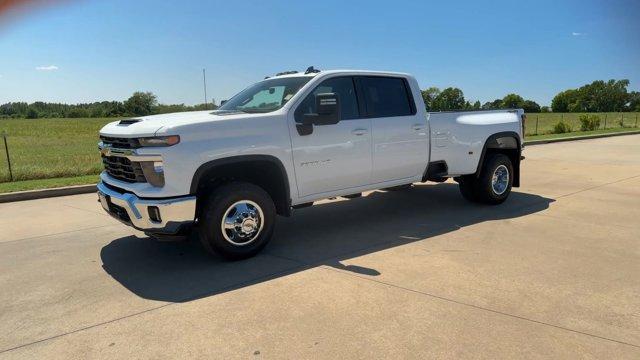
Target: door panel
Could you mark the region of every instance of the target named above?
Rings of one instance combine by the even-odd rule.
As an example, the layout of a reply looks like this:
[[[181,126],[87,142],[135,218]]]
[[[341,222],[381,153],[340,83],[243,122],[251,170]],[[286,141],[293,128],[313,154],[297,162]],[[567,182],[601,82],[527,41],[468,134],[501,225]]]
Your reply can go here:
[[[315,126],[311,135],[300,136],[297,132],[294,124],[292,131],[293,155],[299,196],[302,197],[320,193],[336,191],[353,187],[369,184],[371,175],[371,128],[369,119],[358,119],[356,120],[344,120],[335,125]]]
[[[371,183],[372,158],[371,125],[370,119],[360,118],[360,113],[353,78],[342,76],[325,80],[306,96],[296,109],[295,114],[289,123],[292,142],[293,158],[299,197],[342,190],[348,188],[367,185]],[[307,135],[301,135],[296,129],[296,120],[300,121],[303,114],[308,113],[315,113],[315,97],[316,93],[335,93],[340,97],[341,111],[341,121],[336,124],[318,126],[314,125],[311,133]]]
[[[367,116],[371,117],[373,133],[372,132],[373,150],[372,181],[376,183],[416,177],[422,174],[426,167],[425,159],[428,159],[428,136],[427,119],[422,114],[416,110],[409,85],[405,79],[396,77],[360,77],[357,81],[359,90],[365,103]]]
[[[420,125],[415,116],[403,116],[400,117],[372,118],[372,125],[373,130],[372,139],[374,144],[373,155],[373,182],[381,182],[414,177],[422,174],[426,167],[425,161],[428,157],[428,133],[426,125],[426,121]]]

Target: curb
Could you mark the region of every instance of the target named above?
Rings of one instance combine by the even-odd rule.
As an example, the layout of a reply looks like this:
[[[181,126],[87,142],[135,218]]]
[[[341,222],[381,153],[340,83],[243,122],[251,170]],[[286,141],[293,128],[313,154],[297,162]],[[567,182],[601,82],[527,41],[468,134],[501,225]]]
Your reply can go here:
[[[623,132],[603,134],[597,134],[589,135],[577,136],[562,138],[552,139],[525,141],[524,145],[526,146],[546,144],[560,142],[572,141],[589,139],[593,139],[610,137],[630,135],[635,135],[640,134],[640,130],[635,130],[633,131]]]
[[[24,191],[0,194],[0,203],[12,202],[29,200],[64,196],[82,194],[97,192],[96,184],[91,184],[89,185],[81,185],[47,189]]]

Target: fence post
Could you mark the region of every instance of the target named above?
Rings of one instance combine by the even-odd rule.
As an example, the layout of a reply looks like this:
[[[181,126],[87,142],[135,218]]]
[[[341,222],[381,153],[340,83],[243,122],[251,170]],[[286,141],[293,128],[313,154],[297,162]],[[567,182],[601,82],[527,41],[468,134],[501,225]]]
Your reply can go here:
[[[538,125],[539,115],[536,115],[536,120],[535,131],[535,135],[538,135]]]
[[[623,129],[624,127],[624,113],[623,111],[621,119],[621,123],[620,124]]]
[[[8,166],[10,181],[13,182],[12,170],[11,165],[8,147],[6,135],[7,135],[6,131],[3,131],[2,135],[3,137],[5,150]]]
[[[635,123],[634,127],[637,127],[638,114],[636,112],[635,119]]]
[[[608,113],[605,113],[605,116],[604,125],[603,129],[607,129],[606,128]]]

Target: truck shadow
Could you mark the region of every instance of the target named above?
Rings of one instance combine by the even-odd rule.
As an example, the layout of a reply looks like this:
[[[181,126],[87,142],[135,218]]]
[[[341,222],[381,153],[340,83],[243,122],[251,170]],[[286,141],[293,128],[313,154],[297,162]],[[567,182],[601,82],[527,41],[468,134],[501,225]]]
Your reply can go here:
[[[142,298],[171,302],[186,302],[267,281],[318,266],[328,266],[369,276],[378,276],[379,270],[353,265],[343,265],[341,261],[417,241],[427,241],[432,237],[454,231],[463,227],[487,221],[518,218],[547,209],[554,200],[536,195],[517,192],[512,193],[508,201],[499,206],[486,206],[467,203],[459,194],[457,185],[452,183],[420,185],[401,192],[374,192],[363,198],[331,202],[296,211],[292,218],[279,218],[273,240],[260,255],[244,261],[227,262],[206,254],[196,238],[180,243],[164,243],[131,236],[114,240],[100,250],[104,270],[126,288]]]

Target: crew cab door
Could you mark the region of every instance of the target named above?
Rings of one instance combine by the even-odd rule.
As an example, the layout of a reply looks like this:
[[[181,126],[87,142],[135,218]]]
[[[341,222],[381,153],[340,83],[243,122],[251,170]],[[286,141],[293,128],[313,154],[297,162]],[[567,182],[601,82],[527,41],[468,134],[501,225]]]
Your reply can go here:
[[[371,157],[371,120],[360,116],[360,112],[353,76],[340,76],[324,80],[313,90],[295,107],[289,123],[292,142],[293,158],[299,198],[319,194],[327,195],[347,189],[370,184],[372,164]],[[303,131],[295,124],[301,124],[303,115],[316,113],[315,94],[333,93],[339,96],[341,120],[337,123],[328,125],[313,125],[309,134]]]
[[[421,177],[427,165],[428,159],[429,140],[426,116],[423,111],[417,111],[409,82],[403,77],[369,76],[356,77],[358,89],[362,95],[366,109],[366,116],[370,118],[372,122],[373,159],[372,172],[372,182],[377,183]]]

